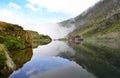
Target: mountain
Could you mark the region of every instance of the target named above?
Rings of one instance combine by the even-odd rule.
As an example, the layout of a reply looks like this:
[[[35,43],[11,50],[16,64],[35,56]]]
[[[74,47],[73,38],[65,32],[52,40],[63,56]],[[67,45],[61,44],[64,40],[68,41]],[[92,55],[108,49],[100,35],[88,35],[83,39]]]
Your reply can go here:
[[[78,34],[82,36],[84,38],[100,39],[115,39],[120,40],[120,34],[119,36],[120,32],[120,1],[118,0],[102,0],[100,1],[92,7],[91,7],[87,10],[82,13],[74,18],[69,19],[61,22],[58,24],[61,24],[63,26],[68,26],[72,24],[73,24],[77,27],[76,28],[71,34]]]

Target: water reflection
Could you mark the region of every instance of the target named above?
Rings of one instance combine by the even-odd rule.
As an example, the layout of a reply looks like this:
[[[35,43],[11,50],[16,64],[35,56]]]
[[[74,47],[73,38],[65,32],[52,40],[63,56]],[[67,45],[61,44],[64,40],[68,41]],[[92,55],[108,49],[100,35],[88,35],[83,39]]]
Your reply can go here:
[[[109,48],[109,45],[107,45],[104,41],[104,45],[103,43],[96,43],[88,42],[84,42],[84,43],[80,45],[72,46],[74,49],[75,50],[77,51],[74,57],[70,58],[67,54],[65,56],[65,52],[63,57],[66,58],[68,58],[75,61],[76,62],[88,71],[92,73],[99,78],[120,78],[120,46],[117,46],[118,41],[117,43],[113,42],[108,44],[111,44],[113,43],[117,45],[113,46],[115,45],[111,45]]]
[[[69,60],[58,57],[46,57],[48,58],[44,57],[37,57],[33,59],[29,62],[24,65],[24,67],[17,71],[13,73],[10,77],[11,78],[81,78],[79,77],[84,78],[95,78],[93,74],[89,73],[84,69],[80,66],[74,62],[73,61],[69,61]]]
[[[48,57],[49,55],[49,57],[56,56],[62,53],[69,53],[69,55],[74,55],[75,54],[75,50],[69,46],[68,45],[66,42],[60,41],[52,41],[52,42],[48,44],[43,46],[39,46],[38,48],[32,50],[34,51],[33,54],[33,58],[39,56],[39,57],[44,56]]]
[[[90,73],[84,69],[76,63],[74,61],[70,61],[69,59],[62,58],[58,56],[62,54],[62,53],[66,53],[71,56],[74,56],[75,54],[75,50],[68,46],[67,43],[59,41],[53,41],[53,42],[47,45],[41,46],[37,47],[39,48],[33,49],[33,55],[31,60],[25,64],[24,65],[22,68],[16,71],[11,74],[10,78],[89,78],[87,77],[92,78],[97,78],[91,73]]]
[[[16,69],[18,69],[22,67],[23,65],[24,64],[32,58],[33,53],[32,52],[32,48],[26,48],[22,50],[18,50],[12,51],[10,52],[10,56],[16,65]]]
[[[5,67],[0,67],[3,69],[0,69],[0,78],[8,78],[9,75],[15,70],[17,70],[23,66],[23,64],[30,60],[32,56],[32,48],[27,48],[23,50],[10,51],[7,56],[11,57],[8,59],[8,61],[9,63],[12,62],[14,63],[11,63],[11,66],[15,69],[13,70],[9,67],[6,65],[3,66]],[[10,58],[12,60],[9,61]]]
[[[39,48],[33,49],[33,55],[30,61],[25,64],[24,65],[21,69],[14,71],[10,76],[10,78],[120,78],[120,50],[119,46],[115,47],[114,45],[110,47],[105,45],[102,44],[104,43],[99,44],[101,43],[83,42],[82,44],[69,46],[70,45],[66,43],[68,42],[56,41],[54,41],[49,44],[42,46],[37,47]]]

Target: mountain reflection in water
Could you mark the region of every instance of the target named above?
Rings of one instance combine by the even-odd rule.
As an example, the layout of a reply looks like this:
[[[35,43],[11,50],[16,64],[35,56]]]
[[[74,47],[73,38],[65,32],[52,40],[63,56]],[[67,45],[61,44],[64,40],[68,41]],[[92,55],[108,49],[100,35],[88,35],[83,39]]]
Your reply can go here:
[[[14,63],[12,64],[10,62],[11,65],[14,69],[12,69],[9,67],[8,67],[5,65],[1,67],[3,69],[0,69],[0,78],[8,78],[8,77],[14,70],[18,70],[19,68],[23,67],[23,64],[30,60],[32,56],[32,48],[27,48],[23,50],[19,50],[13,51],[8,52],[8,55],[7,56],[11,57],[8,59],[11,59],[11,61],[8,61],[11,62],[12,61]]]
[[[74,56],[75,54],[75,50],[68,46],[67,43],[59,41],[54,41],[47,45],[37,47],[39,48],[33,49],[33,55],[30,61],[25,64],[24,65],[22,68],[14,72],[10,75],[10,78],[80,78],[78,77],[85,78],[95,78],[95,76],[91,73],[88,72],[76,63],[73,61],[68,60],[70,59],[66,59],[58,56],[60,55],[58,54],[66,53],[71,56]]]
[[[33,49],[33,55],[30,61],[23,65],[23,67],[13,72],[9,77],[10,78],[120,78],[120,49],[115,47],[109,48],[108,46],[101,44],[102,45],[97,45],[100,43],[95,44],[84,42],[78,45],[71,45],[67,44],[67,42],[58,41],[54,41],[49,44],[41,46],[40,46],[37,48]]]

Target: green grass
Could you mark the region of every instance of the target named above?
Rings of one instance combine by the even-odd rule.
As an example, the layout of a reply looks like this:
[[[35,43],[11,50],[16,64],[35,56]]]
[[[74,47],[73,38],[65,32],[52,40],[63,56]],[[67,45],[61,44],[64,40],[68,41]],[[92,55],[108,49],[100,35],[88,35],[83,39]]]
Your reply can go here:
[[[0,36],[0,43],[4,44],[8,50],[19,49],[25,48],[25,44],[23,43],[25,43],[22,39],[18,39],[9,35],[5,36]]]
[[[99,26],[99,24],[94,24],[94,26],[91,27],[91,28],[86,28],[87,29],[81,30],[81,31],[77,32],[77,34],[79,34],[82,35],[84,38],[91,38],[91,37],[97,38],[100,37],[100,38],[105,38],[105,39],[118,39],[120,36],[118,36],[116,34],[120,32],[120,20],[118,20],[113,23],[105,27],[105,28],[102,28]],[[116,35],[116,36],[115,36]]]
[[[80,29],[75,29],[77,30],[73,33],[75,34],[79,34],[80,35],[85,39],[91,38],[96,39],[110,39],[119,40],[120,38],[120,36],[118,35],[120,32],[120,19],[118,18],[117,18],[114,20],[110,19],[113,18],[114,18],[114,16],[110,16],[112,17],[100,18],[96,19],[95,21],[87,20],[84,22],[85,23],[78,28]]]
[[[105,34],[113,32],[120,32],[120,20],[117,20],[117,21],[103,29],[99,30],[101,31],[97,33],[104,34]]]

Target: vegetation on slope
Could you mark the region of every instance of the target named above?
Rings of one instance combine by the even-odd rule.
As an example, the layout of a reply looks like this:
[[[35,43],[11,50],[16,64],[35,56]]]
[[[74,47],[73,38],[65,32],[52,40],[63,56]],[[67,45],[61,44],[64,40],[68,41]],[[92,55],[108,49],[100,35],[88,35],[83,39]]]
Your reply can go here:
[[[47,44],[51,42],[51,38],[47,35],[39,34],[39,33],[35,31],[27,30],[28,32],[32,34],[32,38],[33,42],[32,41],[33,48],[35,48],[39,45],[43,45]]]
[[[22,49],[26,47],[31,46],[31,40],[32,42],[31,38],[31,34],[24,30],[23,29],[23,28],[17,25],[12,24],[3,22],[0,22],[0,43],[5,45],[8,50],[18,49]]]
[[[81,35],[84,39],[88,38],[86,39],[105,39],[120,40],[120,24],[119,26],[120,22],[120,1],[118,0],[103,0],[99,2],[94,6],[85,11],[81,14],[74,18],[61,22],[61,25],[66,26],[68,26],[72,24],[75,24],[76,28],[72,33],[73,34],[77,34]]]
[[[99,23],[93,24],[94,25],[90,28],[87,28],[82,31],[78,31],[77,34],[79,34],[83,36],[85,38],[89,38],[90,37],[100,39],[114,39],[119,40],[120,38],[120,34],[119,36],[120,30],[120,24],[119,26],[120,22],[120,16],[119,18],[120,14],[116,14],[110,17],[110,18],[103,21]],[[117,18],[114,17],[118,16],[117,17]]]
[[[0,36],[0,43],[5,45],[8,50],[15,49],[20,49],[25,48],[24,42],[25,43],[22,39],[17,39],[11,36],[12,35],[7,35],[5,36]]]

